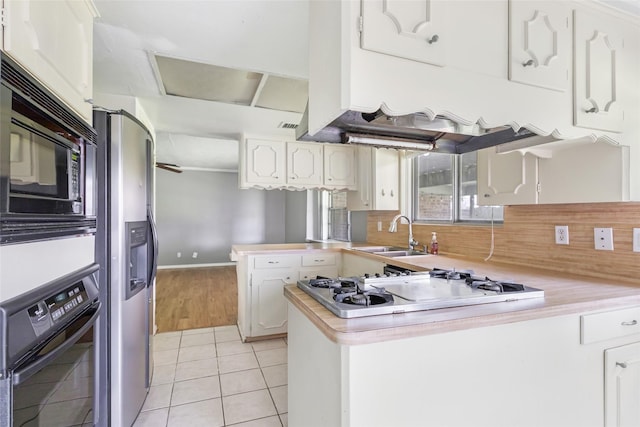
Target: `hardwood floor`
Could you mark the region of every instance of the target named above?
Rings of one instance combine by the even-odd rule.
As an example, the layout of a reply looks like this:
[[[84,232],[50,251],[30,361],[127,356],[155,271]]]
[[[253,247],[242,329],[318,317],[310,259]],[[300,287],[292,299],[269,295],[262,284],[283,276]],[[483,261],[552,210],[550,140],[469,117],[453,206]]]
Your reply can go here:
[[[195,268],[158,270],[156,282],[156,322],[159,332],[166,332],[217,326],[237,324],[237,286],[235,266],[222,266],[220,267]]]

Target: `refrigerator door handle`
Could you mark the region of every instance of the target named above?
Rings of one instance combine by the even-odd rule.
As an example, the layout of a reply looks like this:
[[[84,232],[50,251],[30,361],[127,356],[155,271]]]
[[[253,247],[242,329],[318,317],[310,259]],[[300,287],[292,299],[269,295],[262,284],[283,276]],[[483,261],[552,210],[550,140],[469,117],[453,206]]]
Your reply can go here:
[[[151,287],[156,275],[157,270],[158,252],[158,244],[157,231],[154,217],[150,207],[147,212],[148,217],[147,218],[149,228],[152,240],[152,253],[151,259],[149,263],[148,281],[147,286]]]

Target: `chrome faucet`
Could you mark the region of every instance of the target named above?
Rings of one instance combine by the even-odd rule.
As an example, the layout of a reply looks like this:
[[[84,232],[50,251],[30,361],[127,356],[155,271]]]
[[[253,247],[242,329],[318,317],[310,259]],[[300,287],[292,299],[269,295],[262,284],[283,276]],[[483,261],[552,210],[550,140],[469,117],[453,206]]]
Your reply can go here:
[[[406,216],[400,214],[395,216],[392,220],[389,228],[389,232],[393,232],[393,233],[397,232],[397,224],[400,219],[403,218],[407,220],[409,227],[409,235],[408,244],[409,250],[413,250],[416,245],[418,245],[418,242],[414,240],[413,236],[412,227],[412,221]]]

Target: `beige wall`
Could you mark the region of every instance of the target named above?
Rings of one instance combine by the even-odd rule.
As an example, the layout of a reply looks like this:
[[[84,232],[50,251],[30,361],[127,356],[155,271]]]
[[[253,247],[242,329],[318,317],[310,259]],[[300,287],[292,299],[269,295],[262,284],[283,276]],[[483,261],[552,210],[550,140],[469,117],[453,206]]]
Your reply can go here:
[[[612,275],[640,284],[640,253],[632,252],[632,229],[640,226],[640,203],[599,203],[594,204],[540,205],[514,206],[505,207],[505,221],[494,228],[495,249],[491,261],[529,266],[606,278]],[[491,226],[471,226],[414,224],[414,237],[421,245],[430,243],[432,230],[437,232],[440,251],[449,255],[459,255],[482,259],[489,255],[491,244]],[[396,234],[387,232],[389,223],[396,212],[377,211],[369,212],[367,224],[367,239],[369,243],[406,246],[408,239],[408,225],[401,223]],[[614,235],[614,252],[594,250],[593,227],[612,227]],[[555,244],[555,225],[569,225],[569,246]],[[382,220],[382,232],[377,231],[377,222]]]

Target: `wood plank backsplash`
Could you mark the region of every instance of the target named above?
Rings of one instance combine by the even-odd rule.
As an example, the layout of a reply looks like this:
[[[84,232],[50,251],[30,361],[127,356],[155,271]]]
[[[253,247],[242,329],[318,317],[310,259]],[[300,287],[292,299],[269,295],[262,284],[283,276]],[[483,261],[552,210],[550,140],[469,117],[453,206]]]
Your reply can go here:
[[[491,261],[535,267],[608,279],[612,274],[622,279],[640,284],[640,253],[632,251],[633,227],[640,228],[640,203],[608,203],[584,204],[507,206],[504,210],[504,223],[494,225],[494,249]],[[440,253],[450,255],[457,255],[480,259],[488,257],[491,250],[491,227],[484,225],[447,225],[413,224],[414,238],[422,245],[430,243],[432,231],[437,232]],[[399,224],[397,233],[388,233],[390,221],[397,212],[389,211],[373,211],[368,213],[367,228],[367,241],[373,244],[408,246],[408,227],[403,221]],[[612,227],[614,237],[614,251],[594,250],[593,229],[598,227]],[[569,245],[555,245],[555,225],[567,225],[569,229]],[[378,221],[382,221],[382,231],[378,231]]]

